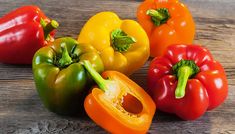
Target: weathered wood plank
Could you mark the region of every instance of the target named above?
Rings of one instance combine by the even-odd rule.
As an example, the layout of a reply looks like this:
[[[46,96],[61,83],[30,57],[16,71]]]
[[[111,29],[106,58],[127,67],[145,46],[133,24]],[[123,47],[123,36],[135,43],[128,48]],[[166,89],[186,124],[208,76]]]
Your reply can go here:
[[[222,133],[229,134],[235,133],[235,89],[235,62],[234,54],[235,48],[235,14],[232,12],[235,8],[235,4],[234,0],[184,0],[183,2],[187,4],[190,9],[196,22],[197,31],[195,43],[201,44],[209,49],[216,59],[222,63],[226,71],[229,82],[229,95],[224,104],[212,111],[207,112],[203,117],[195,121],[182,121],[175,116],[157,111],[149,132],[154,133]],[[9,65],[0,63],[0,133],[106,133],[86,116],[76,117],[68,117],[60,116],[50,112],[42,105],[35,88],[32,73],[31,65]],[[11,0],[0,0],[0,16],[20,6],[32,4],[38,5],[46,14],[60,22],[60,27],[57,33],[57,37],[66,36],[71,36],[76,38],[87,19],[96,13],[102,11],[116,11],[121,18],[137,19],[135,16],[136,8],[142,0],[76,0],[58,1],[54,0],[46,1],[37,1],[21,0],[17,1]],[[143,67],[132,75],[130,78],[147,90],[146,82],[147,72],[150,60]]]

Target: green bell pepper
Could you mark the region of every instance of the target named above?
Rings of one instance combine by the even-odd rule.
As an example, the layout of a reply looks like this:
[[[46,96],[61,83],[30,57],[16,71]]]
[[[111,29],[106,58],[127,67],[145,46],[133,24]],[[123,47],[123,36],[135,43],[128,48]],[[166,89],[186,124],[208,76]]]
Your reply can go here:
[[[82,65],[82,61],[89,60],[92,64],[96,71],[101,72],[104,70],[103,63],[99,55],[95,49],[90,45],[84,44],[80,44],[75,40],[69,37],[64,37],[56,40],[47,46],[40,49],[36,52],[34,56],[32,65],[34,78],[37,90],[41,99],[46,107],[51,111],[60,114],[75,114],[83,110],[83,103],[84,99],[92,85],[93,81]]]

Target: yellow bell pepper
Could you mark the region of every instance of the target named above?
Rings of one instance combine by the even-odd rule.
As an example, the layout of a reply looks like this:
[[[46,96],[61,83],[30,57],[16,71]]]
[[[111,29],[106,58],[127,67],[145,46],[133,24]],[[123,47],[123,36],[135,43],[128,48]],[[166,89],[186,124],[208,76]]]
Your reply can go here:
[[[104,64],[105,70],[115,70],[123,73],[129,75],[140,68],[145,63],[148,58],[150,53],[148,36],[142,28],[136,21],[132,20],[121,20],[115,13],[111,12],[100,12],[89,19],[82,29],[78,38],[78,42],[92,44],[94,48],[96,48],[99,52]]]

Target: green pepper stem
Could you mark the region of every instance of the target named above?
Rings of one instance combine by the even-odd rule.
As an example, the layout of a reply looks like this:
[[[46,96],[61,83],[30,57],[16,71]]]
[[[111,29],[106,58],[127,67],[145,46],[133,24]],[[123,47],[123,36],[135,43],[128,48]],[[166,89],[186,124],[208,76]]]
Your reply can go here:
[[[101,90],[104,91],[104,92],[109,90],[109,86],[113,85],[113,81],[109,80],[107,80],[103,79],[101,75],[96,71],[95,70],[92,66],[92,64],[87,60],[85,60],[82,62],[85,68],[89,73],[92,77],[93,79],[98,85]]]
[[[178,83],[175,91],[175,98],[178,99],[183,98],[185,96],[185,92],[188,79],[193,76],[197,74],[200,70],[199,68],[194,61],[190,60],[182,60],[180,61],[173,66],[172,68],[178,79]]]
[[[178,78],[178,82],[177,87],[175,91],[175,97],[178,99],[183,98],[185,95],[185,91],[187,83],[187,82],[189,78],[192,74],[192,68],[191,68],[187,66],[185,66],[181,67],[178,71],[178,75],[177,73]]]
[[[147,10],[146,14],[152,17],[154,17],[160,20],[162,20],[164,17],[164,15],[159,12],[159,11],[151,9]]]
[[[61,44],[62,56],[59,60],[59,67],[63,68],[64,67],[69,65],[73,62],[72,59],[69,54],[65,43],[63,43]]]
[[[132,37],[127,35],[125,32],[120,29],[116,29],[112,31],[111,36],[112,45],[115,50],[120,52],[124,52],[128,50],[131,46],[132,44],[136,42],[135,38]]]
[[[59,24],[56,20],[52,20],[48,23],[44,22],[46,21],[42,19],[40,21],[41,26],[42,25],[44,32],[44,36],[46,40],[50,39],[50,32],[53,31],[53,30],[58,28]]]
[[[151,18],[153,22],[156,26],[158,26],[162,24],[167,22],[167,21],[170,17],[170,16],[169,12],[167,8],[159,8],[155,10],[153,9],[151,9],[147,10],[146,14],[150,16],[151,16]]]

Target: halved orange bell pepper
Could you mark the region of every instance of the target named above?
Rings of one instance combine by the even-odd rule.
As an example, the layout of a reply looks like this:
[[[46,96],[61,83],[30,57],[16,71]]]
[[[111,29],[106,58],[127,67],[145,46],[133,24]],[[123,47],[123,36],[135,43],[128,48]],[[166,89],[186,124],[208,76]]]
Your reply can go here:
[[[139,86],[128,78],[128,77],[123,74],[116,71],[107,71],[103,72],[102,77],[93,69],[89,61],[83,61],[84,65],[86,69],[90,74],[96,82],[100,88],[93,88],[91,93],[86,97],[84,104],[85,110],[90,118],[100,126],[106,130],[111,133],[130,134],[141,134],[147,132],[151,124],[153,116],[155,112],[155,105],[153,101],[149,95]]]
[[[146,0],[138,7],[137,12],[137,19],[148,35],[150,42],[150,57],[154,57],[162,55],[164,51],[167,47],[168,46],[172,44],[191,44],[193,41],[195,33],[195,24],[189,10],[187,8],[183,3],[181,3],[177,0]]]

